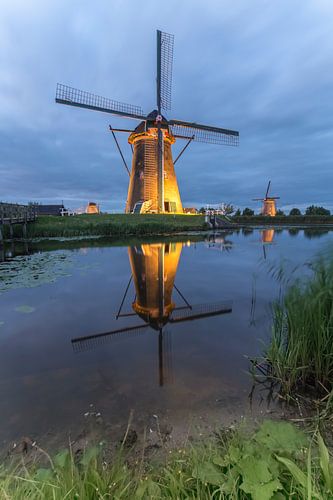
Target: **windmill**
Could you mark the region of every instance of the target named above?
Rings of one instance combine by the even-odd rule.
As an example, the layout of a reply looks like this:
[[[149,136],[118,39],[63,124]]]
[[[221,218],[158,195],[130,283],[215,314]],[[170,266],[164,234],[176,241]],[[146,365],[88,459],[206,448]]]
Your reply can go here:
[[[127,285],[115,319],[139,316],[144,322],[133,326],[121,328],[110,331],[72,339],[73,348],[77,351],[83,351],[105,343],[120,335],[136,335],[149,331],[158,333],[158,351],[159,385],[163,386],[171,372],[171,345],[170,330],[166,328],[166,324],[173,324],[191,321],[232,312],[232,306],[230,302],[222,302],[194,305],[190,304],[174,283],[183,243],[172,243],[146,244],[128,248],[130,264],[132,273]],[[132,281],[134,281],[135,297],[132,303],[132,312],[122,312]],[[177,306],[171,298],[174,289],[182,300],[182,305]]]
[[[280,197],[276,197],[268,196],[269,191],[271,183],[269,180],[265,196],[264,198],[258,198],[251,200],[254,201],[262,201],[263,203],[262,207],[261,214],[265,216],[270,216],[274,217],[276,214],[276,205],[275,201],[276,199],[280,199]]]
[[[157,30],[157,65],[156,88],[156,108],[146,116],[140,107],[119,102],[61,84],[57,84],[55,101],[59,103],[112,114],[121,117],[141,121],[134,130],[109,128],[129,177],[128,193],[125,212],[182,213],[183,209],[176,176],[174,166],[189,145],[193,141],[237,146],[239,141],[239,133],[236,131],[172,119],[168,120],[162,113],[171,109],[171,92],[174,36],[170,34]],[[118,142],[115,132],[129,133],[128,141],[131,146],[133,154],[131,172],[128,167],[123,153]],[[178,138],[188,140],[174,162],[171,147]]]

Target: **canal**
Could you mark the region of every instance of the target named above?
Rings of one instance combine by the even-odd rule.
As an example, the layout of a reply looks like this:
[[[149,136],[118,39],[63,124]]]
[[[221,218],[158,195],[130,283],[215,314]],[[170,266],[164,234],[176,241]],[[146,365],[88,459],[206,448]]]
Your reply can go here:
[[[317,229],[292,229],[276,230],[272,228],[174,237],[147,242],[138,240],[117,246],[112,240],[72,240],[68,242],[42,241],[24,246],[6,247],[0,254],[0,449],[5,450],[26,435],[48,447],[64,446],[70,436],[87,435],[96,429],[99,436],[118,442],[129,421],[139,435],[144,430],[153,433],[157,423],[166,435],[177,437],[192,429],[211,430],[216,426],[230,425],[242,418],[258,417],[280,411],[274,404],[268,404],[262,391],[256,390],[251,398],[252,379],[249,373],[249,358],[260,356],[271,334],[271,304],[281,296],[290,279],[310,272],[308,264],[315,255],[326,250],[333,241],[333,232]]]

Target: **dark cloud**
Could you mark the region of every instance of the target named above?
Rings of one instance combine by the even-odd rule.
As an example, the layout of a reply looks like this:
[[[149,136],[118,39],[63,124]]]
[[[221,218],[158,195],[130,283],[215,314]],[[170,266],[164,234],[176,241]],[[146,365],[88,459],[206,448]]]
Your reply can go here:
[[[122,101],[140,105],[148,112],[155,107],[155,32],[158,28],[175,34],[174,84],[172,117],[240,130],[241,140],[239,149],[203,144],[192,144],[177,165],[181,193],[186,206],[229,201],[240,206],[255,206],[251,199],[264,193],[268,179],[272,179],[272,191],[281,197],[281,206],[321,203],[332,208],[333,71],[331,62],[333,54],[333,5],[331,0],[301,0],[272,2],[267,0],[212,1],[126,2],[119,0],[97,2],[59,0],[50,2],[14,0],[1,8],[0,31],[0,199],[21,201],[38,200],[49,202],[63,200],[73,208],[92,200],[97,201],[107,210],[124,209],[128,178],[108,131],[109,121],[115,126],[132,127],[133,123],[110,116],[54,104],[55,85],[58,81]],[[119,139],[130,163],[130,150],[124,136]]]

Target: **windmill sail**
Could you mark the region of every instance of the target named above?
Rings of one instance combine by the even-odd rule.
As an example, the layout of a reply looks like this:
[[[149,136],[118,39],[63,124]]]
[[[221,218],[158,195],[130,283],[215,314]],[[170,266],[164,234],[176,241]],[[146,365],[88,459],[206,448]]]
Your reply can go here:
[[[158,113],[157,130],[157,169],[158,191],[158,201],[157,205],[158,211],[161,213],[165,211],[164,202],[164,143],[163,134],[161,128],[161,110],[167,110],[171,108],[171,94],[172,74],[173,52],[174,36],[157,30],[157,76],[156,80],[157,86],[157,109]]]
[[[268,184],[265,197],[266,199],[268,196],[268,195],[270,187],[271,181],[269,181]]]
[[[203,125],[177,120],[170,120],[169,124],[173,134],[177,138],[184,138],[189,139],[192,137],[194,141],[215,144],[238,146],[239,142],[239,132],[237,131],[221,128]]]
[[[173,35],[157,30],[157,107],[158,111],[171,109],[171,101],[172,79],[173,55],[174,39],[174,35]]]
[[[141,108],[141,107],[120,102],[77,89],[58,83],[56,90],[56,97],[55,99],[57,103],[69,105],[113,114],[128,118],[131,118],[141,120],[145,120],[145,117]]]
[[[191,309],[181,310],[174,309],[170,318],[170,323],[176,323],[194,320],[197,319],[230,313],[232,312],[232,301],[227,301],[225,302],[209,303],[205,303],[191,306]]]
[[[142,333],[144,333],[143,329],[146,329],[148,325],[146,323],[141,325],[137,325],[132,327],[128,327],[100,333],[86,336],[78,337],[71,339],[72,346],[75,351],[79,352],[87,350],[92,349],[100,345],[108,342],[114,338],[118,335],[124,336],[125,334],[128,336],[136,336]]]

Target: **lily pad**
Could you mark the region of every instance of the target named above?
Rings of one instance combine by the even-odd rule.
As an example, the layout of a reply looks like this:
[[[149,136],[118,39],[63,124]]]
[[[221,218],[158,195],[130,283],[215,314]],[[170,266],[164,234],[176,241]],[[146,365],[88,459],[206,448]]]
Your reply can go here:
[[[23,305],[15,308],[15,312],[16,311],[20,313],[27,314],[31,313],[35,311],[35,308],[27,305]]]
[[[63,252],[58,251],[54,252],[39,253],[23,256],[18,256],[8,261],[0,263],[0,294],[10,290],[21,288],[30,288],[52,283],[61,278],[70,276],[69,270],[73,265],[72,255],[68,252]]]

